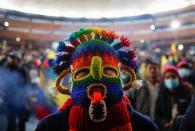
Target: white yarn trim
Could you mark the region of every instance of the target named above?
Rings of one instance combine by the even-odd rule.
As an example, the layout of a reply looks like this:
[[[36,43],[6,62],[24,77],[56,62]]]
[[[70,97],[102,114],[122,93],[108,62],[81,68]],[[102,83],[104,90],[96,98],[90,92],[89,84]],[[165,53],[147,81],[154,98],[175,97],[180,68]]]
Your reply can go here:
[[[135,80],[132,84],[132,88],[136,89],[140,89],[143,85],[143,84],[142,80]]]

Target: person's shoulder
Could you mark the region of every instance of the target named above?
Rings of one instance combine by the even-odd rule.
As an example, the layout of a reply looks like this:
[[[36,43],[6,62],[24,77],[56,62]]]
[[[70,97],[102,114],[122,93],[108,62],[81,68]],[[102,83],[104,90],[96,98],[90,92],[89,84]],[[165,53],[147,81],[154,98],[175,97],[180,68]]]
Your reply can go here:
[[[53,130],[60,131],[64,131],[68,130],[68,115],[67,111],[60,111],[62,112],[58,112],[54,114],[48,116],[39,122],[39,123],[35,131],[55,131]]]
[[[50,115],[46,117],[42,120],[43,124],[45,122],[52,122],[58,120],[64,119],[65,118],[63,117],[67,115],[66,111],[60,111],[62,112],[58,112]]]
[[[133,128],[134,131],[139,131],[145,129],[143,130],[155,131],[159,131],[159,129],[155,123],[147,116],[142,114],[139,112],[135,110],[130,106],[129,105],[129,109],[131,110],[131,117]]]
[[[143,85],[140,89],[136,90],[136,93],[141,93],[145,92],[149,90],[148,87],[147,81],[145,80],[144,79],[142,83]]]

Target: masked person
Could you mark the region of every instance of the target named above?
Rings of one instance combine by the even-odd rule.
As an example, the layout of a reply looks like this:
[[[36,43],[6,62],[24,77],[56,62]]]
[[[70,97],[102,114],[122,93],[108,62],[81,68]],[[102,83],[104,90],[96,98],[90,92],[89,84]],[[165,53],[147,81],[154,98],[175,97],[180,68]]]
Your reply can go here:
[[[136,67],[135,54],[134,50],[130,48],[130,44],[127,38],[116,34],[114,32],[98,28],[82,28],[80,31],[72,33],[69,39],[63,42],[60,42],[58,49],[58,54],[55,61],[54,70],[58,75],[56,82],[56,87],[59,92],[66,94],[70,94],[71,98],[60,108],[59,112],[46,118],[38,124],[36,131],[101,131],[113,131],[117,130],[124,131],[139,131],[143,129],[153,131],[158,130],[155,124],[147,117],[135,111],[123,96],[123,89],[128,89],[136,85],[136,77],[134,71]],[[71,81],[72,85],[70,90],[64,87],[60,83],[61,79],[71,72]],[[120,72],[123,70],[127,71],[131,75],[131,80],[125,85],[121,85]],[[125,47],[128,47],[128,51]]]
[[[190,90],[189,90],[183,85],[180,77],[178,73],[176,68],[172,66],[168,65],[169,66],[166,66],[164,71],[163,74],[163,79],[164,83],[162,88],[160,89],[158,98],[157,98],[155,115],[155,119],[159,126],[162,131],[170,130],[169,129],[174,119],[179,115],[183,115],[190,104],[191,96]]]
[[[187,61],[183,60],[181,61],[177,64],[177,69],[179,74],[181,78],[183,83],[187,88],[192,89],[195,84],[194,78],[194,74],[191,73],[191,69],[190,65]]]
[[[136,109],[144,114],[148,115],[149,116],[154,120],[154,118],[156,102],[161,84],[160,77],[161,77],[159,64],[156,62],[149,59],[147,59],[144,64],[145,64],[144,70],[142,75],[143,75],[144,78],[143,87],[138,90],[136,90],[135,94],[136,98],[135,96]]]

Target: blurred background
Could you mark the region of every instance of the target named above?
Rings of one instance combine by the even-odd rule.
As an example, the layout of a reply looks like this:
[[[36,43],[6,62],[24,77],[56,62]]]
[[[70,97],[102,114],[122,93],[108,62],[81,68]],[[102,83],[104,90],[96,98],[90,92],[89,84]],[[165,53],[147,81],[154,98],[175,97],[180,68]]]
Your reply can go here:
[[[145,59],[149,58],[159,63],[162,67],[168,60],[176,64],[179,60],[184,59],[189,62],[190,66],[194,69],[195,63],[195,0],[107,0],[30,0],[0,0],[0,119],[4,124],[0,129],[2,131],[6,131],[9,121],[15,121],[10,125],[16,130],[24,130],[29,131],[34,130],[38,121],[49,114],[56,112],[58,107],[63,104],[68,97],[60,94],[54,95],[48,88],[53,86],[56,75],[52,71],[52,63],[55,56],[55,51],[58,45],[57,41],[66,39],[71,32],[78,30],[82,27],[100,27],[110,29],[126,36],[131,40],[132,44],[136,49],[138,54],[137,58],[140,66]],[[65,79],[64,85],[70,85]]]

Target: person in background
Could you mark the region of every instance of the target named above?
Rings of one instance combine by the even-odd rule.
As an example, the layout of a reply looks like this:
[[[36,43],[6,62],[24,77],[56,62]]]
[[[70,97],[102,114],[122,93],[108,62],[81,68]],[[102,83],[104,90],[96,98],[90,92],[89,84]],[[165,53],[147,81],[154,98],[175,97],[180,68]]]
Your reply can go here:
[[[176,68],[170,65],[167,65],[163,73],[163,79],[164,83],[160,89],[158,98],[157,99],[156,104],[155,119],[159,127],[162,131],[168,131],[174,119],[179,115],[183,115],[190,104],[191,96],[190,90],[189,90],[183,85],[180,77],[178,73]]]
[[[25,131],[25,124],[27,120],[28,122],[29,115],[30,113],[28,107],[26,106],[26,102],[23,102],[23,98],[19,104],[15,104],[11,103],[7,104],[7,108],[8,122],[8,126],[7,131],[15,131],[17,128],[20,131]],[[6,57],[8,57],[7,62],[6,69],[7,67],[8,71],[12,72],[13,75],[14,73],[18,75],[18,80],[19,85],[17,85],[21,91],[24,90],[25,90],[26,85],[29,81],[29,77],[27,72],[25,68],[26,67],[21,66],[21,58],[16,55],[18,54],[11,53]],[[18,122],[17,124],[17,120],[18,118]]]
[[[5,131],[7,130],[8,122],[7,114],[6,109],[6,105],[7,101],[5,101],[5,91],[3,90],[5,87],[3,83],[3,81],[2,76],[3,78],[2,71],[3,73],[5,68],[4,67],[6,63],[6,59],[7,60],[5,55],[1,55],[0,53],[0,81],[1,79],[0,84],[0,131]]]
[[[4,96],[5,95],[3,91],[2,92],[1,88],[0,86],[0,131],[6,131],[8,122],[6,112],[6,106]],[[0,84],[1,87],[3,85]],[[1,73],[1,68],[0,71]]]
[[[158,96],[159,90],[161,85],[160,78],[161,77],[160,72],[160,68],[158,63],[149,59],[147,59],[145,63],[144,79],[143,85],[140,89],[135,91],[135,101],[136,109],[141,112],[149,116],[154,120],[154,116],[156,100]]]
[[[190,65],[187,61],[183,60],[179,62],[176,67],[177,67],[178,72],[180,77],[181,77],[183,84],[190,89],[192,89],[195,84],[194,77],[194,75],[192,71],[191,72],[191,68]]]

